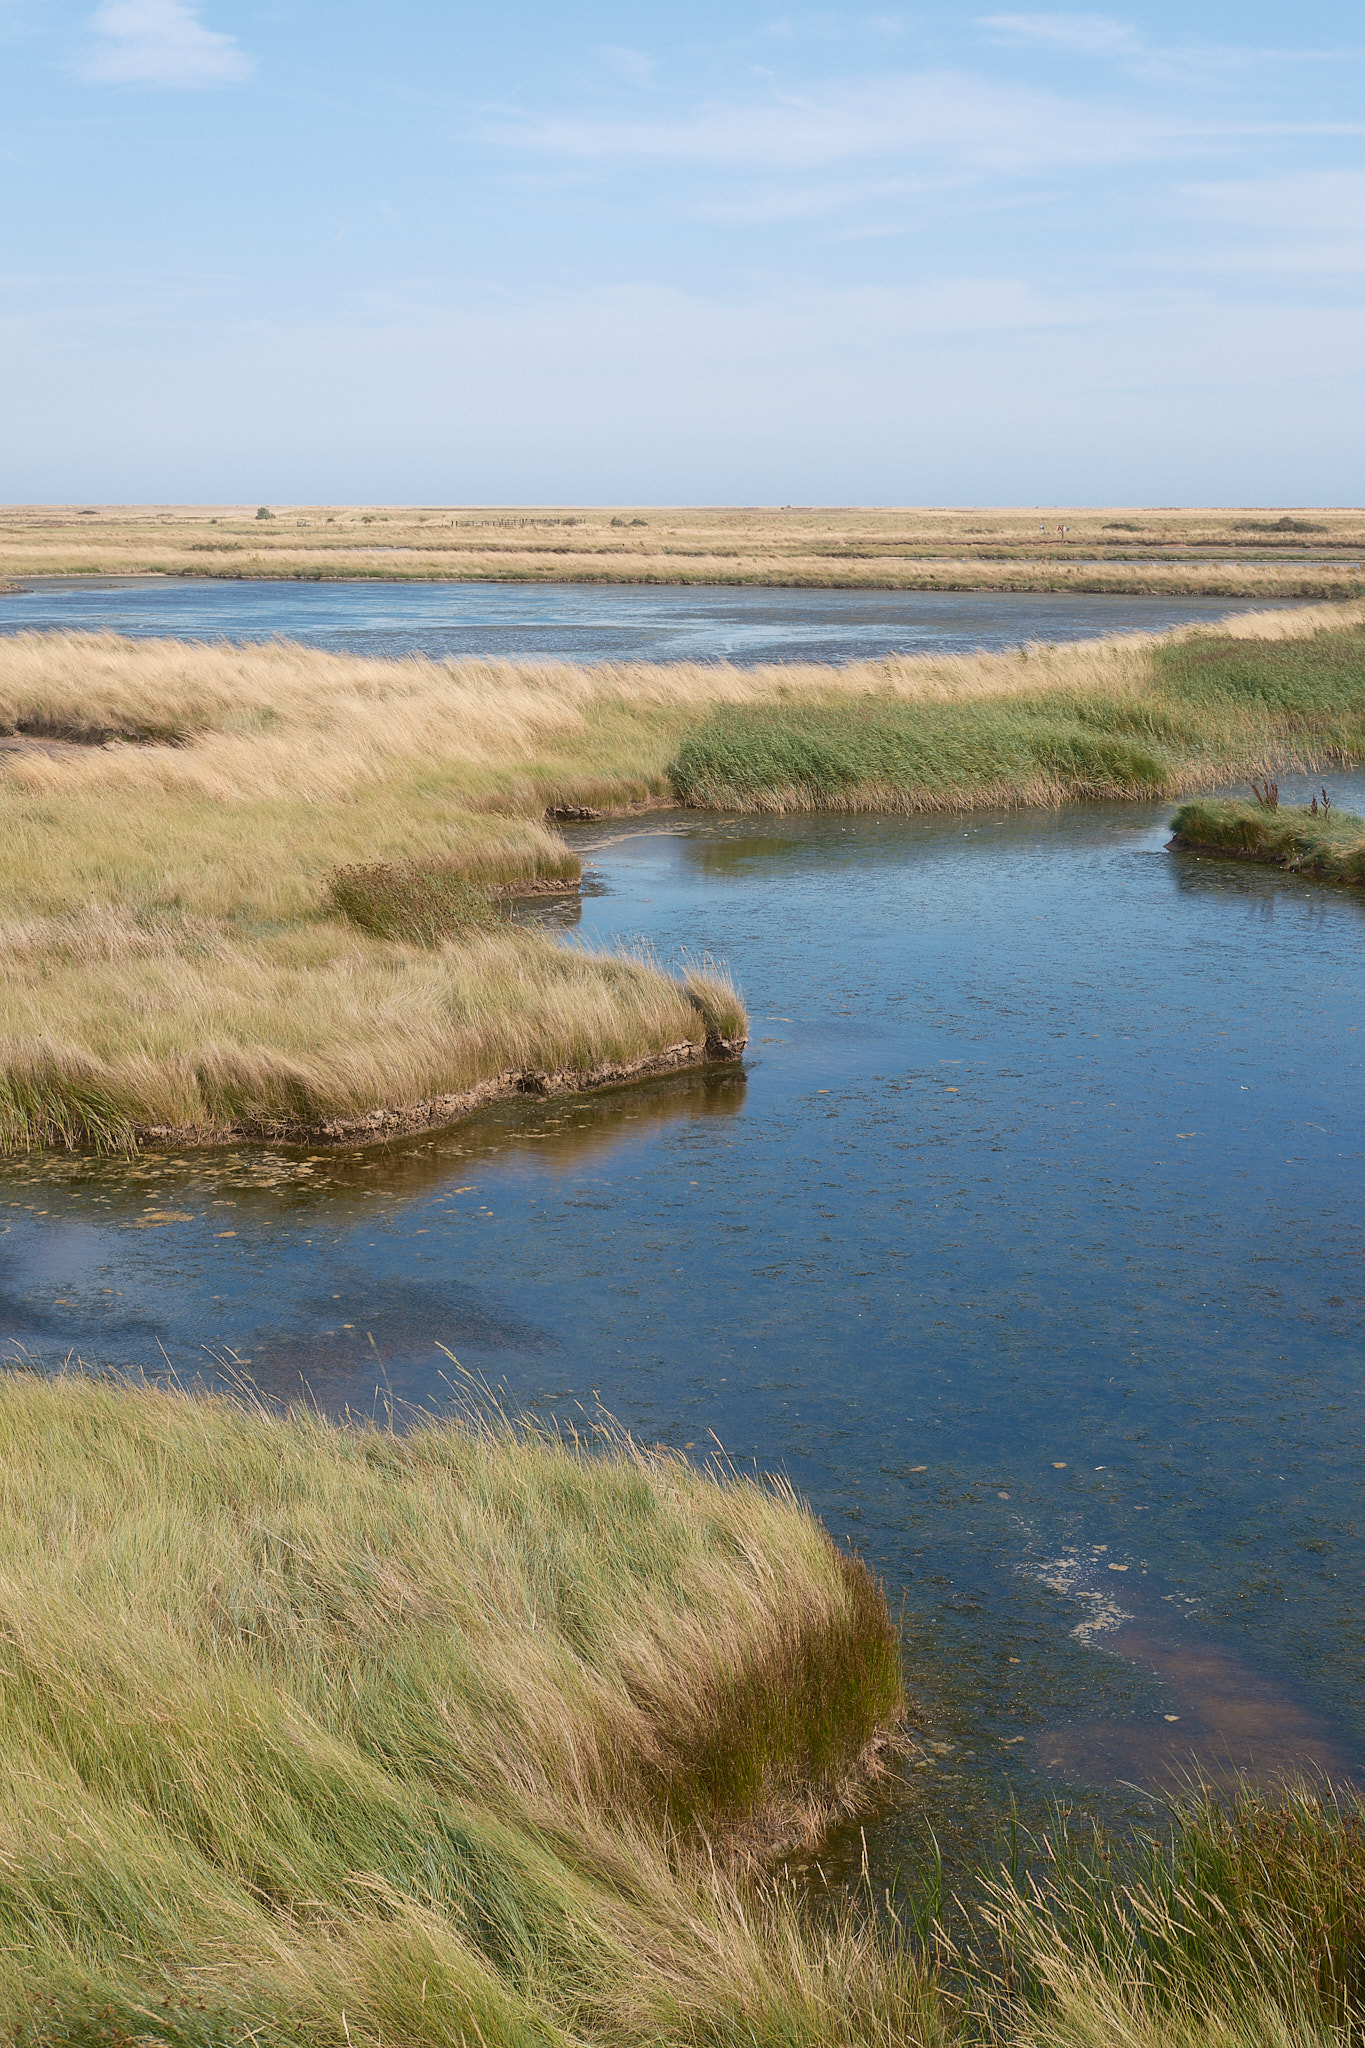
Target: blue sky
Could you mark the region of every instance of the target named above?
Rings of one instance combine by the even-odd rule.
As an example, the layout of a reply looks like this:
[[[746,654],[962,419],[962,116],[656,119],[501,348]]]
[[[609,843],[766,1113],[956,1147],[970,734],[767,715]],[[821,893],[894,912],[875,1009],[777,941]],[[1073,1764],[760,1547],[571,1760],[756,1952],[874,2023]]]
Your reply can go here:
[[[1365,12],[1356,4],[1139,5],[1111,14],[960,7],[803,11],[746,0],[471,7],[420,0],[0,0],[3,85],[0,499],[34,501],[1342,504],[1365,496]]]

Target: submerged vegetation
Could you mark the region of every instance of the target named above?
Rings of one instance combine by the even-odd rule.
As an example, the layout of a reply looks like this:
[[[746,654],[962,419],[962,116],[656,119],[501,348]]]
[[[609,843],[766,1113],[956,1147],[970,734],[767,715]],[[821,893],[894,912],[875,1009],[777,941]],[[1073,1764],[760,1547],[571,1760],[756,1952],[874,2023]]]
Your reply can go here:
[[[895,1769],[894,1731],[904,1712],[899,1645],[881,1592],[786,1489],[639,1448],[608,1425],[573,1444],[487,1414],[392,1431],[92,1379],[11,1371],[0,1380],[0,1455],[6,1475],[6,1570],[0,1596],[0,2037],[28,2048],[454,2048],[1140,2048],[1347,2048],[1365,2036],[1365,1808],[1326,1786],[1179,1799],[1149,1840],[1118,1840],[1064,1813],[950,1907],[910,1872],[900,1897],[818,1897],[777,1870]]]
[[[531,1074],[579,1075],[737,1048],[745,1033],[743,1004],[724,981],[687,988],[646,960],[601,959],[492,918],[490,895],[573,885],[580,863],[546,819],[666,802],[749,808],[929,809],[1186,793],[1290,766],[1321,768],[1365,754],[1365,605],[1247,615],[1220,628],[947,658],[895,658],[841,668],[547,665],[348,659],[283,643],[237,648],[64,633],[0,636],[0,870],[6,906],[0,928],[0,1145],[84,1143],[344,1127],[397,1107],[447,1100],[461,1114],[469,1090]]]

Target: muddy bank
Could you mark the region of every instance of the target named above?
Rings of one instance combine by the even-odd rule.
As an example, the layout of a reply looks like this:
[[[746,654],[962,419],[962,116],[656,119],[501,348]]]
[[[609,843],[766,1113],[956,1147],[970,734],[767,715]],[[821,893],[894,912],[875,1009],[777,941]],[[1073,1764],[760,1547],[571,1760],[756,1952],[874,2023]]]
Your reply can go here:
[[[325,1119],[248,1119],[220,1125],[190,1126],[135,1125],[132,1137],[139,1148],[206,1146],[245,1141],[321,1144],[367,1144],[448,1127],[494,1103],[523,1096],[543,1098],[601,1090],[709,1063],[734,1063],[742,1057],[748,1039],[713,1036],[701,1043],[685,1041],[630,1062],[605,1062],[589,1070],[510,1070],[465,1089],[405,1105],[378,1108],[360,1117]]]

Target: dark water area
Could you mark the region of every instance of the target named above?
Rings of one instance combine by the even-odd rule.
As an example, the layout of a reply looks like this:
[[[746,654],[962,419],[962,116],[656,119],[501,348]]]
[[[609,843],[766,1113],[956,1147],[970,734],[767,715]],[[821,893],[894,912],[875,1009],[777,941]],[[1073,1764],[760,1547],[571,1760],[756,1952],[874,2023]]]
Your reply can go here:
[[[340,653],[371,657],[486,658],[582,662],[843,662],[902,654],[944,654],[1128,632],[1153,632],[1251,610],[1284,608],[1285,601],[1137,596],[689,587],[234,581],[154,578],[30,578],[19,594],[0,597],[0,631],[81,630],[204,641],[255,642],[281,637]]]
[[[680,814],[575,831],[594,878],[575,936],[723,956],[745,989],[754,1033],[743,1069],[713,1069],[592,1098],[499,1106],[465,1127],[367,1151],[237,1149],[117,1162],[15,1159],[0,1166],[0,1327],[12,1353],[210,1377],[235,1367],[272,1395],[383,1414],[389,1402],[443,1405],[471,1374],[502,1387],[508,1405],[582,1426],[600,1403],[647,1439],[788,1473],[827,1522],[882,1573],[904,1622],[918,1733],[912,1789],[868,1830],[877,1869],[917,1856],[929,1821],[951,1855],[976,1852],[1013,1791],[1027,1816],[1066,1791],[1122,1816],[1173,1767],[1359,1770],[1365,1759],[1365,1233],[1365,900],[1256,867],[1165,852],[1170,806],[1092,806],[1045,814],[741,820]],[[1365,779],[1328,778],[1342,808],[1365,809]],[[830,1868],[862,1855],[857,1832],[829,1849]]]

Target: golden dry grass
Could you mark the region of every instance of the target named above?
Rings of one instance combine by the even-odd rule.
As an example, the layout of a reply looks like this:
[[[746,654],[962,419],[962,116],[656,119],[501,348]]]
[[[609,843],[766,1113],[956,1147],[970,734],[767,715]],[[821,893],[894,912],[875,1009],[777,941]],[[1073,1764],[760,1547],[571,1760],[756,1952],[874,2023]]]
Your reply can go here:
[[[1111,591],[1345,599],[1365,589],[1365,515],[1359,510],[1223,510],[915,508],[523,508],[279,507],[263,522],[252,507],[11,507],[0,510],[0,577],[63,573],[676,583],[726,583],[821,587]]]

